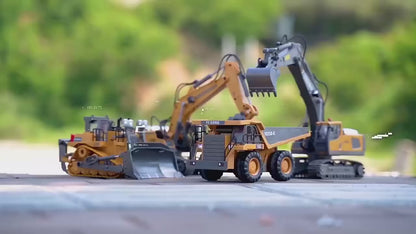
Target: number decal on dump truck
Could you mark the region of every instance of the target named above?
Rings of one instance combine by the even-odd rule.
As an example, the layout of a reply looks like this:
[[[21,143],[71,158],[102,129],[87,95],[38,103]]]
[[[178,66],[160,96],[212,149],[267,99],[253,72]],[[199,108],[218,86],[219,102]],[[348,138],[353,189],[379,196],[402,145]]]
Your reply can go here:
[[[202,124],[205,125],[224,125],[225,123],[225,121],[221,121],[212,120],[208,121],[202,121]]]
[[[269,136],[275,136],[276,134],[276,132],[274,131],[265,131],[264,133],[266,137]]]

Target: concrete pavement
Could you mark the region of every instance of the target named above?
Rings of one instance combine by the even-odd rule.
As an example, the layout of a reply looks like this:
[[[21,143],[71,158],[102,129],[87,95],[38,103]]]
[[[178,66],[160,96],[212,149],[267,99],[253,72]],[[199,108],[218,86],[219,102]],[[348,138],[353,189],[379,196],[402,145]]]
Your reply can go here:
[[[230,173],[216,183],[205,182],[198,176],[176,179],[126,180],[112,180],[70,177],[63,175],[32,175],[0,174],[0,233],[138,233],[306,233],[412,233],[416,226],[416,180],[412,178],[374,177],[366,177],[361,180],[344,180],[340,181],[295,179],[288,182],[275,182],[266,174],[259,183],[249,184],[240,183]]]
[[[231,174],[227,174],[217,183],[209,183],[196,176],[177,179],[126,180],[113,180],[71,177],[62,172],[58,163],[58,146],[38,145],[28,145],[17,142],[0,142],[0,234],[19,233],[65,233],[69,234],[100,233],[120,234],[129,233],[210,233],[289,233],[369,233],[373,234],[396,233],[413,233],[416,228],[416,179],[407,177],[367,176],[360,180],[316,180],[294,179],[287,182],[276,182],[266,173],[257,184],[242,184]]]

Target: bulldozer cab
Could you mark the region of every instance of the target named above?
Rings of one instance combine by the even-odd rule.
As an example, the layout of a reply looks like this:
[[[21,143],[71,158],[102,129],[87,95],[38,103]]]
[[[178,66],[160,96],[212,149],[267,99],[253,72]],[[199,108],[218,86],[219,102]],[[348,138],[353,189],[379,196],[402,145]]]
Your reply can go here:
[[[113,121],[108,118],[108,116],[103,117],[87,116],[89,117],[84,117],[85,127],[85,132],[90,132],[94,130],[92,129],[99,128],[103,130],[103,131],[107,131],[112,128],[113,122]]]
[[[112,121],[107,117],[109,116],[103,117],[99,117],[92,116],[88,117],[84,117],[85,127],[85,132],[93,132],[93,137],[95,141],[107,141],[108,137],[108,131],[112,129],[113,125],[113,121]]]

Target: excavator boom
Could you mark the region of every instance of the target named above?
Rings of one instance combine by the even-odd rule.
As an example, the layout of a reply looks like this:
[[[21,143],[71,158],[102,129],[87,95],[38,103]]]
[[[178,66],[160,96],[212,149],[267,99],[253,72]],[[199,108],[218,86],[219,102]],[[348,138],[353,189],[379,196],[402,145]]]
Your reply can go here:
[[[325,121],[324,114],[325,102],[318,87],[318,83],[322,83],[314,75],[311,71],[305,59],[305,53],[301,44],[294,42],[279,43],[279,41],[276,48],[264,48],[264,59],[259,59],[258,67],[248,69],[247,76],[251,94],[264,90],[264,84],[273,84],[273,89],[267,88],[266,91],[276,93],[276,83],[279,76],[281,67],[288,67],[296,83],[306,107],[311,135],[306,139],[295,141],[292,146],[292,153],[308,154],[308,158],[301,161],[306,163],[301,164],[297,163],[296,167],[299,174],[306,174],[311,177],[328,178],[343,178],[362,177],[363,173],[363,167],[361,163],[348,160],[343,160],[339,162],[332,160],[332,156],[341,155],[364,155],[365,150],[363,134],[347,134],[342,127],[342,123],[338,121]]]
[[[189,84],[191,86],[185,95],[184,95],[177,100],[174,105],[174,110],[172,114],[168,134],[167,134],[169,138],[174,139],[176,146],[186,144],[183,140],[188,131],[192,114],[215,96],[226,88],[229,90],[239,112],[232,119],[249,120],[258,115],[258,110],[251,102],[248,88],[243,74],[238,63],[236,62],[225,62],[223,70],[224,75],[216,79],[209,76],[203,79],[195,81]]]

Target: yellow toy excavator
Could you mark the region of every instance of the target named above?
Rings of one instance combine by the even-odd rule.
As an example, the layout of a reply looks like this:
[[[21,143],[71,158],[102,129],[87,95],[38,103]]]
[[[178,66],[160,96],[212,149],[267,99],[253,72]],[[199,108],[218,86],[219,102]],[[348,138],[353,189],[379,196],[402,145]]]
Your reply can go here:
[[[228,88],[239,111],[233,118],[251,119],[258,114],[257,108],[251,104],[249,97],[249,91],[246,84],[238,57],[234,55],[225,55],[221,61],[218,70],[202,79],[188,83],[180,84],[177,89],[174,106],[169,128],[165,126],[169,120],[160,121],[158,130],[153,130],[151,126],[147,126],[147,120],[138,120],[135,128],[133,119],[118,119],[117,125],[107,117],[84,117],[85,125],[85,132],[81,134],[72,134],[70,139],[59,139],[59,160],[64,171],[73,176],[79,176],[113,178],[126,177],[140,179],[144,178],[177,177],[182,175],[177,171],[185,172],[185,159],[181,157],[181,152],[189,152],[195,137],[190,119],[194,112],[220,92]],[[179,97],[181,89],[190,85],[188,92],[184,96]],[[75,148],[75,152],[68,153],[68,146]],[[233,57],[239,62],[228,62]]]

